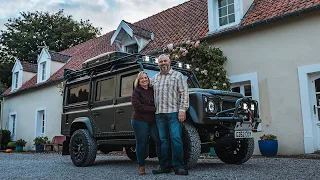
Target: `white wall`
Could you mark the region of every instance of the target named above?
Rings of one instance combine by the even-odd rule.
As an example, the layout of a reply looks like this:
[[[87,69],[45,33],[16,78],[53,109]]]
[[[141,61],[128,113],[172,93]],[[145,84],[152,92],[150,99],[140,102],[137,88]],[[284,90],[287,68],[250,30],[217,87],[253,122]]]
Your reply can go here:
[[[58,62],[54,61],[51,61],[51,63],[50,76],[51,76],[65,65],[65,63]]]
[[[32,78],[37,74],[35,73],[34,73],[23,71],[22,82],[22,84],[26,82]]]
[[[320,61],[320,38],[319,34],[320,24],[320,12],[315,12],[307,15],[301,15],[297,18],[282,20],[278,23],[274,23],[243,32],[236,32],[234,35],[216,38],[210,42],[214,47],[220,47],[228,59],[225,64],[228,76],[234,76],[253,72],[257,72],[259,87],[260,105],[263,124],[262,128],[263,132],[255,134],[256,142],[263,133],[272,133],[278,136],[279,144],[279,154],[304,154],[303,125],[299,90],[298,71],[298,67],[313,64],[318,64]],[[256,144],[255,153],[259,153],[257,142]]]
[[[46,107],[46,127],[45,132],[51,142],[53,136],[60,135],[60,121],[62,110],[62,97],[59,92],[59,90],[54,84],[53,86],[39,89],[36,91],[18,95],[19,96],[8,97],[4,98],[4,102],[2,123],[2,127],[8,129],[8,121],[10,112],[17,112],[16,138],[18,139],[21,138],[27,141],[26,149],[31,149],[33,145],[33,140],[35,137],[35,131],[36,113],[37,115],[36,109]]]

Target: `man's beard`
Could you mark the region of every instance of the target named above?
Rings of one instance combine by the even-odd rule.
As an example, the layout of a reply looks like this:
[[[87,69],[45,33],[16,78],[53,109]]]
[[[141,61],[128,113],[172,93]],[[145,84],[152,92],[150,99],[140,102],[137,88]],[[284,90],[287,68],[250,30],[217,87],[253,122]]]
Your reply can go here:
[[[161,71],[167,71],[169,68],[170,67],[166,65],[162,65],[164,66],[161,66]]]

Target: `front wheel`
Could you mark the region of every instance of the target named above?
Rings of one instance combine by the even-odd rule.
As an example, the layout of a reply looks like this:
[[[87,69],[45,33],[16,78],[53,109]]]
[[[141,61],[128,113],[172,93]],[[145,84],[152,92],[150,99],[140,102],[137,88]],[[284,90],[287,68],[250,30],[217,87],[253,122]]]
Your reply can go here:
[[[254,141],[253,137],[248,139],[235,139],[234,141],[230,141],[234,143],[221,143],[217,144],[214,148],[217,155],[220,160],[228,164],[240,164],[244,163],[249,160],[252,156],[254,149]]]
[[[87,129],[77,129],[73,134],[70,140],[69,149],[71,158],[74,164],[79,167],[84,167],[93,164],[95,160],[97,151],[97,147],[96,142],[90,135]]]
[[[196,129],[192,125],[187,123],[183,123],[183,127],[182,136],[184,152],[184,161],[185,167],[186,169],[190,169],[194,167],[196,165],[201,153],[201,141],[198,133]]]

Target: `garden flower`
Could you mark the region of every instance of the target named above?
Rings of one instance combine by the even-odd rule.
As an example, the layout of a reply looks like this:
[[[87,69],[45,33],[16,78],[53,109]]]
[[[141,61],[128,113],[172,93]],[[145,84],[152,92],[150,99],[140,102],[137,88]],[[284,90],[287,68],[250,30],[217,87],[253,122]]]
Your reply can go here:
[[[187,54],[186,50],[185,52],[184,50],[182,53],[182,56],[186,56]]]
[[[173,50],[173,44],[172,43],[167,45],[168,50],[171,50],[169,51]]]
[[[217,76],[221,75],[219,74],[221,73],[217,73]]]
[[[195,43],[195,47],[198,47],[200,43],[200,41],[198,41]]]
[[[217,89],[217,86],[213,86],[213,89]]]
[[[175,58],[176,60],[180,58],[179,57],[178,55],[175,55]]]
[[[223,83],[223,86],[227,86],[227,84],[225,83]]]
[[[185,44],[189,45],[190,44],[190,40],[189,40],[185,42],[187,43]]]
[[[201,70],[199,68],[195,68],[195,71],[199,72],[197,71]]]

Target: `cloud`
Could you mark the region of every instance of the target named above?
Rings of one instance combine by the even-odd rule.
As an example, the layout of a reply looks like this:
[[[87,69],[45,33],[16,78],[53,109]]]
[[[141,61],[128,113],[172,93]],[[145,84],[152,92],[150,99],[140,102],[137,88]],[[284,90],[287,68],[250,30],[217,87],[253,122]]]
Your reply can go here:
[[[8,0],[1,0],[5,2],[0,3],[0,31],[5,29],[4,23],[6,23],[9,18],[15,18],[19,16],[19,12],[28,11],[32,12],[35,11],[48,11],[52,13],[56,12],[60,9],[64,9],[66,15],[72,15],[74,19],[79,21],[81,19],[85,20],[89,19],[92,24],[97,27],[102,27],[103,34],[116,29],[122,19],[133,23],[148,17],[169,8],[184,2],[188,0],[14,0],[16,1]]]

